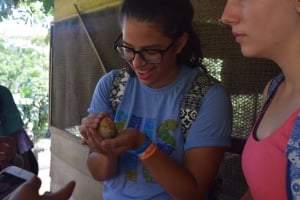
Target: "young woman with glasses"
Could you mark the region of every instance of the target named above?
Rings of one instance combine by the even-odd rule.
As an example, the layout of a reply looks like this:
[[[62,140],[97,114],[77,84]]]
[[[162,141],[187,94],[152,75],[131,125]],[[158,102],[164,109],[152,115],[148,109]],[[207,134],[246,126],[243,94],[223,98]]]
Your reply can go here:
[[[104,200],[129,199],[157,199],[162,200],[171,199],[198,200],[206,197],[216,177],[225,149],[230,143],[230,137],[232,122],[232,111],[230,99],[223,86],[219,83],[212,85],[201,102],[196,102],[202,106],[197,112],[197,116],[188,130],[186,139],[182,133],[180,111],[184,95],[190,84],[199,73],[209,76],[204,69],[199,70],[198,60],[202,58],[200,43],[192,27],[193,19],[193,7],[190,1],[186,0],[124,0],[120,7],[120,22],[122,34],[118,37],[114,45],[115,50],[126,62],[129,74],[124,93],[115,113],[109,101],[113,79],[120,70],[114,70],[100,78],[95,90],[92,101],[88,109],[89,115],[82,120],[80,131],[84,139],[84,144],[88,145],[90,152],[87,160],[87,164],[91,174],[97,180],[104,181],[103,196]],[[100,121],[107,116],[113,118],[119,132],[115,138],[103,139],[98,133],[97,129]]]

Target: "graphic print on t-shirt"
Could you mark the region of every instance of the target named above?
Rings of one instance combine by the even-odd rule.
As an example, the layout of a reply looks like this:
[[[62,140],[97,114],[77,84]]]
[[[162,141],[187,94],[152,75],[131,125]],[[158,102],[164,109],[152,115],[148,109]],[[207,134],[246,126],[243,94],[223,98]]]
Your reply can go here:
[[[116,122],[116,126],[119,132],[127,128],[135,128],[141,130],[147,137],[151,138],[156,145],[163,151],[168,155],[171,155],[174,150],[176,146],[176,141],[173,134],[179,126],[179,124],[176,120],[172,119],[167,119],[160,124],[158,124],[157,119],[149,118],[143,118],[139,116],[133,115],[130,116],[126,113],[122,111],[118,110],[115,117]],[[139,161],[138,157],[130,152],[125,152],[122,158],[123,168],[125,172],[125,176],[126,180],[137,181],[139,175],[137,171],[138,167]],[[143,176],[143,180],[147,183],[153,182],[153,179],[149,171],[144,167],[142,167],[142,171],[141,175]]]

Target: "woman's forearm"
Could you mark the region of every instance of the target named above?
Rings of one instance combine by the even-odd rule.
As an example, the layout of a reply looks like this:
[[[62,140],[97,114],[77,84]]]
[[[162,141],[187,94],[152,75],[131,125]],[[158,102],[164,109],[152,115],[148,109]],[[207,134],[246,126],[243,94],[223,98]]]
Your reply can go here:
[[[118,164],[118,157],[113,156],[109,156],[94,152],[91,152],[88,157],[87,161],[87,165],[91,174],[96,180],[103,181],[111,178],[115,176],[117,172]]]

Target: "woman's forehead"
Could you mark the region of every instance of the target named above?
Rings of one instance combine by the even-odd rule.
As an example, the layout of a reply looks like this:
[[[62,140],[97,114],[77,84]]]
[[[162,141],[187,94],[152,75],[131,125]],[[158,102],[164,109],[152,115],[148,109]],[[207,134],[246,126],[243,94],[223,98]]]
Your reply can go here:
[[[164,38],[166,38],[165,34],[163,32],[162,27],[158,24],[153,22],[145,21],[141,21],[134,19],[128,19],[123,21],[122,27],[123,39],[125,40],[132,37],[132,38],[137,37],[142,37],[152,39],[157,39],[161,40]]]

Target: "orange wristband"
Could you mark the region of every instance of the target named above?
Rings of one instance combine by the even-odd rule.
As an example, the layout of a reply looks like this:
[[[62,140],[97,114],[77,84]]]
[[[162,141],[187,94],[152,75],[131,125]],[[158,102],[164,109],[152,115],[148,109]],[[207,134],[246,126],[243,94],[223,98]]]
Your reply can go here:
[[[142,160],[144,160],[150,157],[154,154],[157,149],[157,146],[153,143],[151,141],[151,143],[143,153],[139,154],[138,153],[138,157]]]

